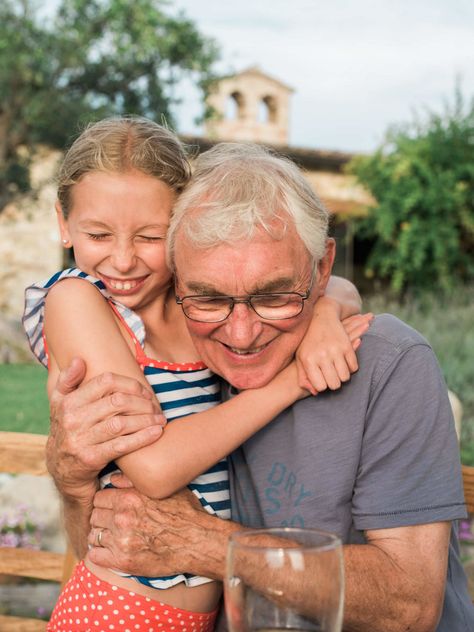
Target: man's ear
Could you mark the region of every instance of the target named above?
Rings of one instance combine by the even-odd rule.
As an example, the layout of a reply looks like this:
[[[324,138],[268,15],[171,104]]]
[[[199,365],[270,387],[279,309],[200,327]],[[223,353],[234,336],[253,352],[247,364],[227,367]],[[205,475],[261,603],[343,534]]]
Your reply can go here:
[[[336,241],[332,238],[328,238],[326,244],[326,250],[324,255],[318,263],[317,270],[317,276],[319,295],[323,295],[330,277],[336,253]]]
[[[64,248],[68,248],[72,247],[72,243],[70,237],[68,228],[67,223],[64,216],[60,202],[57,200],[55,204],[56,213],[62,244]]]

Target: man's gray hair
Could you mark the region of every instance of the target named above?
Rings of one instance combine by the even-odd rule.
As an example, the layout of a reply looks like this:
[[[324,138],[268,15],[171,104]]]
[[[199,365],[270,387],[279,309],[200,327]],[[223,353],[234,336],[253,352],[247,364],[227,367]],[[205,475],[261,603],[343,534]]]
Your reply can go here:
[[[168,266],[174,271],[174,256],[177,234],[184,235],[194,247],[209,248],[225,242],[232,244],[253,238],[257,229],[263,229],[276,239],[281,239],[285,234],[289,225],[293,223],[300,238],[314,262],[318,262],[325,253],[329,214],[296,165],[286,158],[281,157],[258,145],[234,143],[220,143],[196,158],[192,178],[179,197],[174,209],[168,233]]]

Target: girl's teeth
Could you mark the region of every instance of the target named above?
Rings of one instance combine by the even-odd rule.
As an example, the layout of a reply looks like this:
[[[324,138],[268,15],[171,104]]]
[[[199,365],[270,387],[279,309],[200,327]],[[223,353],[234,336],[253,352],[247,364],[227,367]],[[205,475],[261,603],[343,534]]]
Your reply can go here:
[[[110,283],[113,288],[119,290],[124,290],[126,291],[131,289],[135,287],[137,284],[133,282],[129,281],[122,282],[120,281],[111,281]]]

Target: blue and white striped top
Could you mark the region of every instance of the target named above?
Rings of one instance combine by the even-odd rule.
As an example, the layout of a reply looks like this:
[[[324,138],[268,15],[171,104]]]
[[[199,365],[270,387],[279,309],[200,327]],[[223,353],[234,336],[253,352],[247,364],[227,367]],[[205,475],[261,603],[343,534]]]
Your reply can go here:
[[[45,298],[50,288],[56,283],[65,278],[82,278],[94,285],[107,300],[128,331],[134,342],[136,358],[159,401],[163,412],[169,422],[175,419],[206,410],[220,402],[220,380],[202,362],[192,363],[173,363],[155,360],[146,356],[144,352],[145,330],[142,320],[133,311],[112,299],[101,281],[84,273],[76,268],[71,268],[57,273],[45,282],[29,286],[25,292],[25,309],[23,319],[23,325],[31,348],[34,354],[44,366],[48,367],[48,353],[43,331]],[[230,499],[227,462],[224,458],[206,472],[199,476],[190,483],[189,487],[198,498],[206,511],[224,519],[230,519]],[[120,573],[150,587],[165,589],[182,582],[189,586],[195,586],[212,580],[183,573],[175,576],[157,578],[141,577]],[[112,462],[100,475],[102,487],[107,486],[112,473],[119,470]]]

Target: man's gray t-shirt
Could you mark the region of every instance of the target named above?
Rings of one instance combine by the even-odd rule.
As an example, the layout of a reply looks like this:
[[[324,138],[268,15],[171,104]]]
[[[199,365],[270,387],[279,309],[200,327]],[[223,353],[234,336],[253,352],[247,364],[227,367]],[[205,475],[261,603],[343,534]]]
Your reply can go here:
[[[391,315],[383,315],[375,318],[358,351],[359,371],[337,392],[328,391],[295,403],[229,457],[233,519],[247,526],[296,526],[317,527],[339,534],[344,543],[364,543],[363,531],[459,519],[466,516],[456,434],[445,384],[431,348],[421,335]],[[474,610],[467,591],[466,581],[458,556],[456,536],[452,528],[444,609],[437,632],[474,631]]]

